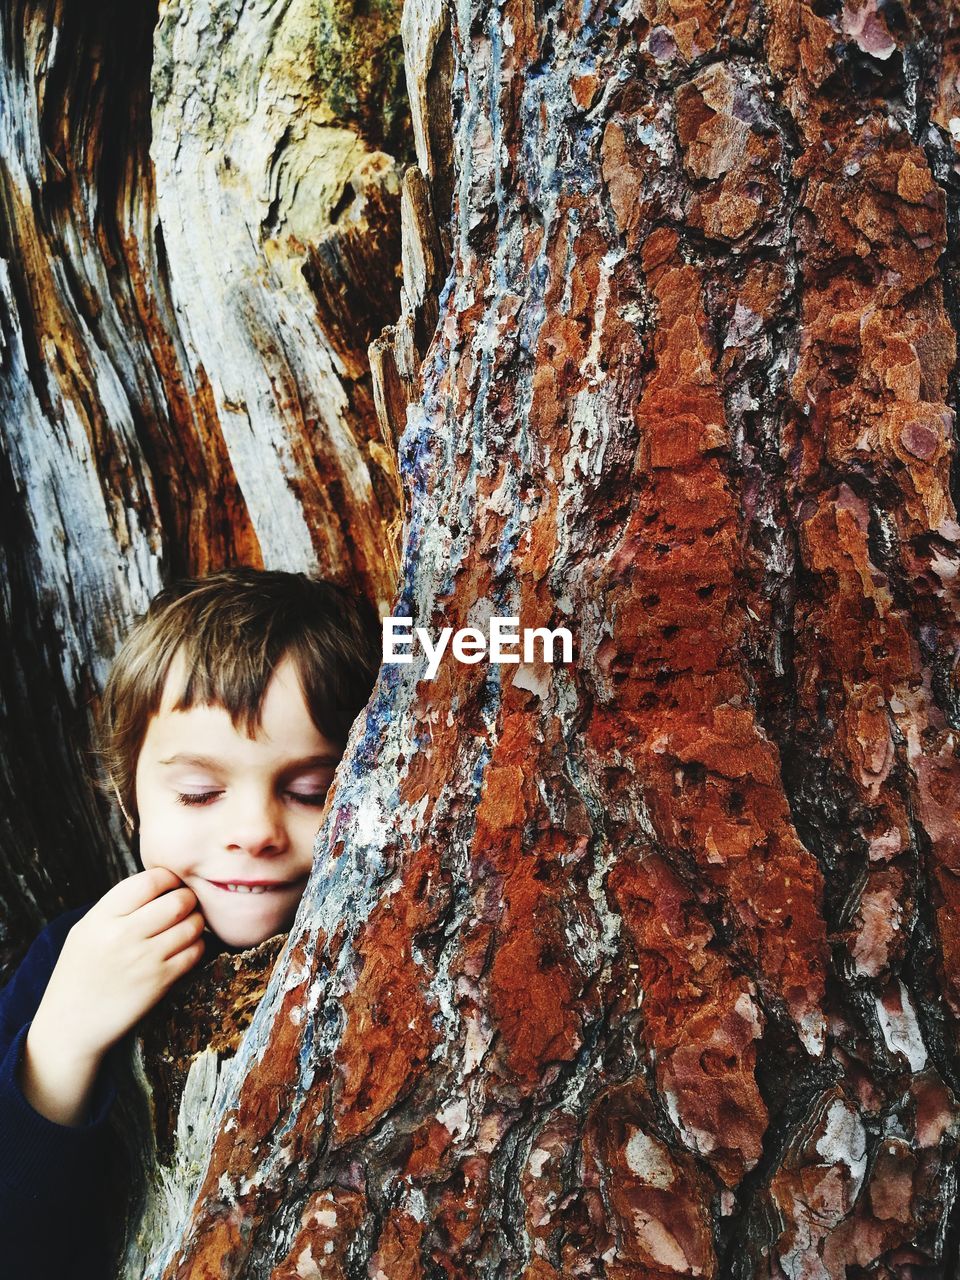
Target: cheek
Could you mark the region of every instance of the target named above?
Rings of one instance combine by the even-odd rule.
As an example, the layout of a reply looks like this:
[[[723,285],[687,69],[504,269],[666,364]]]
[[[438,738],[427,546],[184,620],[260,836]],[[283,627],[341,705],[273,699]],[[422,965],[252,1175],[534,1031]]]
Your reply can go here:
[[[313,860],[313,852],[316,839],[321,823],[320,809],[317,809],[314,813],[308,816],[298,817],[290,829],[292,838],[295,845],[299,861],[309,868]]]
[[[320,828],[321,822],[319,811],[315,813],[298,819],[293,829],[298,843],[305,843],[312,847],[313,843]]]
[[[190,868],[199,844],[195,825],[191,823],[189,813],[177,811],[182,807],[173,805],[158,809],[148,803],[141,810],[139,832],[140,857],[144,867],[163,866],[177,874]]]

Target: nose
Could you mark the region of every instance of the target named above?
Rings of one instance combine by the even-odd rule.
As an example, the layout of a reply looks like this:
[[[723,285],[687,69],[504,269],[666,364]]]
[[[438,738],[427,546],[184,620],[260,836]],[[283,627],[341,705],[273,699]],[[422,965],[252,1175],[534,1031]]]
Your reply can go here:
[[[250,794],[236,797],[226,817],[226,847],[228,851],[246,853],[253,856],[268,856],[285,852],[288,846],[288,839],[281,803],[277,797],[269,795]]]

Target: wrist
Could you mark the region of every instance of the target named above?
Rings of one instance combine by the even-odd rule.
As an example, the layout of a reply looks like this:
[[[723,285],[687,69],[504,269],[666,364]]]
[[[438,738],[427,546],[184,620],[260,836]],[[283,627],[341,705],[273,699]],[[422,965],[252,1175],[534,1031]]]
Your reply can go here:
[[[69,1038],[50,1034],[42,1021],[39,1026],[34,1022],[28,1032],[18,1073],[19,1084],[24,1097],[33,1110],[52,1123],[68,1127],[78,1127],[85,1123],[101,1064],[102,1054],[94,1053],[71,1043]]]
[[[45,1009],[42,1000],[31,1024],[28,1040],[35,1050],[40,1049],[51,1057],[55,1055],[64,1067],[84,1072],[97,1070],[110,1046],[98,1043],[91,1038],[87,1029],[75,1026],[71,1019],[61,1016],[55,1011]]]

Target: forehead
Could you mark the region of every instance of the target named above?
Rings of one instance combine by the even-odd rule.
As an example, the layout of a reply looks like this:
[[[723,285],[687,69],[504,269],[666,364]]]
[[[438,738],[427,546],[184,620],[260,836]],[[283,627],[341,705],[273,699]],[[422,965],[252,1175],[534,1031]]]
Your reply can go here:
[[[160,706],[148,723],[141,754],[155,759],[189,751],[196,755],[220,756],[227,760],[278,759],[282,757],[327,753],[339,756],[341,747],[325,737],[313,722],[294,662],[287,657],[278,665],[266,688],[261,706],[261,721],[251,737],[246,734],[243,719],[236,726],[223,705],[198,703],[186,709],[175,708],[186,684],[186,670],[180,654],[174,657],[164,683]]]

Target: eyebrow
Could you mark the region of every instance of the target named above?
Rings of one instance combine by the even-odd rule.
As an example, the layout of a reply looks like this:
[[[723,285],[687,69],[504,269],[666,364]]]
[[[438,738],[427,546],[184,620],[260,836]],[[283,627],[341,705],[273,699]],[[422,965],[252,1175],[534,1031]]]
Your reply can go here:
[[[167,759],[159,761],[160,765],[168,766],[185,764],[213,769],[221,769],[226,767],[223,762],[211,757],[185,753],[178,753]],[[313,767],[338,764],[341,757],[328,754],[316,754],[286,762],[278,772],[285,773]]]

